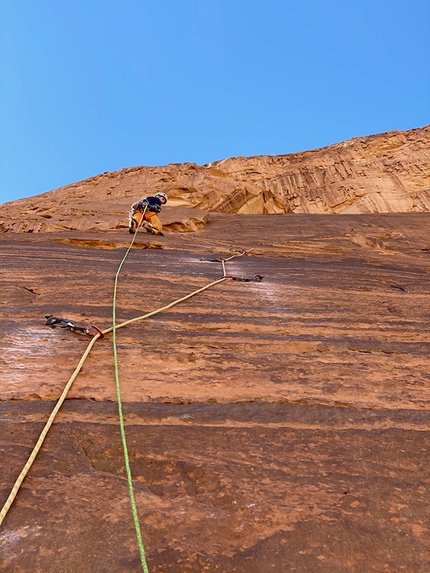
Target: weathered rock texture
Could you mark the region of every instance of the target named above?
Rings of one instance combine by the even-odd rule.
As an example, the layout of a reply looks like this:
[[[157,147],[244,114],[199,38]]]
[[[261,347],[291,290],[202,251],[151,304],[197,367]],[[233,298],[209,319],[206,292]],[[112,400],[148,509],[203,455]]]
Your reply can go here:
[[[168,193],[170,200],[165,212],[166,223],[178,230],[188,230],[205,225],[205,212],[257,214],[308,213],[348,213],[425,212],[430,210],[430,126],[408,131],[394,131],[367,137],[361,137],[317,150],[280,156],[237,157],[214,162],[204,166],[193,164],[171,164],[164,167],[135,167],[101,175],[28,199],[24,199],[0,206],[0,231],[40,232],[70,230],[107,230],[124,228],[127,224],[127,212],[131,203],[140,197],[160,191]],[[200,208],[200,213],[178,216],[178,206]]]
[[[430,561],[429,504],[430,389],[429,382],[430,213],[354,215],[239,215],[212,213],[204,229],[193,233],[168,232],[159,238],[140,233],[119,278],[118,321],[138,316],[170,302],[222,276],[221,264],[206,259],[231,256],[230,248],[254,250],[225,264],[228,275],[265,277],[262,283],[227,281],[154,318],[117,331],[120,375],[136,496],[150,573],[267,573],[273,571],[305,573],[428,573]],[[117,418],[111,338],[97,341],[0,531],[0,571],[18,573],[132,573],[141,571],[128,497]],[[4,233],[0,235],[1,282],[0,287],[0,358],[2,371],[0,496],[3,501],[26,460],[49,413],[87,345],[88,338],[43,325],[46,312],[106,328],[111,324],[113,277],[131,238],[126,231],[91,232],[78,230],[59,233]],[[111,193],[123,193],[124,204],[147,191],[144,174],[162,172],[143,168],[100,178],[67,189],[76,206],[75,228],[86,228],[77,202],[107,205],[105,185],[112,185]],[[57,207],[47,194],[41,199],[54,220]],[[33,220],[26,218],[27,229],[41,222],[38,197]],[[164,169],[201,172],[197,166],[170,167]],[[405,135],[380,135],[385,142]],[[66,190],[62,189],[63,207],[67,211]],[[18,209],[27,209],[28,201],[21,201]],[[111,218],[120,220],[122,207]]]

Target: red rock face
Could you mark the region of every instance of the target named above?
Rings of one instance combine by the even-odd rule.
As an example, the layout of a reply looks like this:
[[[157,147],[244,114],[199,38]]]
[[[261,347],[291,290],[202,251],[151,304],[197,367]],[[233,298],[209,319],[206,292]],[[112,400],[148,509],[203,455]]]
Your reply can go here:
[[[171,164],[164,167],[133,167],[113,173],[107,173],[28,199],[24,199],[0,206],[0,231],[47,232],[69,230],[109,230],[126,228],[129,205],[139,198],[162,190],[169,195],[169,204],[164,210],[167,223],[179,225],[182,230],[189,230],[187,220],[178,219],[177,208],[198,207],[201,212],[190,215],[201,227],[208,212],[251,214],[313,213],[350,213],[427,212],[430,208],[430,125],[423,128],[401,132],[393,132],[354,139],[318,150],[281,156],[238,157],[215,162],[204,166],[193,164]]]
[[[150,573],[250,572],[289,571],[308,573],[409,571],[427,573],[430,560],[428,493],[429,471],[429,333],[430,213],[424,212],[325,215],[303,214],[256,215],[227,213],[228,193],[209,215],[209,200],[219,192],[202,191],[211,180],[239,181],[245,172],[244,159],[232,159],[202,168],[188,165],[125,170],[2,207],[4,233],[0,234],[0,359],[3,379],[0,406],[0,506],[6,499],[63,388],[88,345],[89,337],[45,325],[44,314],[66,317],[83,326],[111,327],[113,278],[131,239],[126,228],[126,214],[131,201],[148,193],[150,177],[164,190],[173,182],[195,177],[193,190],[169,191],[174,206],[160,214],[166,229],[164,238],[139,232],[119,277],[117,319],[119,323],[161,307],[223,276],[222,262],[240,248],[250,252],[225,263],[226,273],[239,279],[263,275],[262,282],[228,280],[154,317],[117,330],[120,379],[133,481],[148,565]],[[129,501],[118,421],[111,334],[96,342],[0,530],[0,569],[1,573],[137,572],[142,570]],[[367,148],[407,137],[402,147],[416,145],[418,163],[427,129],[401,134],[385,134],[366,139]],[[294,156],[299,162],[343,152],[342,145]],[[255,187],[263,185],[248,163],[247,180]],[[411,162],[401,181],[419,181]],[[264,175],[277,202],[276,174]],[[248,192],[232,194],[230,207],[242,196],[250,203]],[[253,198],[275,205],[261,190]],[[261,166],[276,158],[249,158]],[[18,211],[27,214],[23,222],[13,218]]]

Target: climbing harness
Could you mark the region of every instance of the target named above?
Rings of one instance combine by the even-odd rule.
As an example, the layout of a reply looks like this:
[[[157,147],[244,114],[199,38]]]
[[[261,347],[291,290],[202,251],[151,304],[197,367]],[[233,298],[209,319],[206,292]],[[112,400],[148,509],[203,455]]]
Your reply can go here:
[[[120,388],[117,348],[116,343],[116,333],[117,329],[148,318],[171,308],[212,287],[229,279],[259,282],[264,278],[260,275],[255,275],[250,279],[226,275],[225,263],[233,258],[245,255],[253,249],[246,251],[237,251],[230,257],[226,259],[222,258],[215,260],[222,263],[223,271],[222,277],[161,308],[118,324],[116,320],[116,305],[118,278],[123,265],[134,243],[139,225],[136,225],[133,238],[124,256],[119,265],[115,275],[112,311],[112,327],[102,330],[95,326],[90,326],[96,330],[96,334],[92,335],[87,327],[78,326],[68,319],[56,317],[50,314],[45,315],[46,325],[52,327],[67,328],[74,332],[89,334],[92,338],[73,373],[66,384],[37,441],[24,467],[16,480],[8,497],[0,511],[0,525],[1,525],[36,457],[42,446],[46,436],[72,385],[96,341],[112,331],[115,377],[121,437],[122,441],[130,500],[140,554],[141,562],[144,573],[149,573],[146,561],[145,552],[142,539],[134,494],[132,477],[127,446]]]

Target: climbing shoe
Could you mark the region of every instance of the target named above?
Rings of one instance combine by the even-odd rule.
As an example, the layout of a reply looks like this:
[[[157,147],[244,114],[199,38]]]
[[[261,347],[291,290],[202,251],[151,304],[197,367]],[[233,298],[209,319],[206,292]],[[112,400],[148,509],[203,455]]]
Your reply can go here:
[[[164,236],[164,234],[149,223],[146,223],[145,227],[147,232],[155,235],[159,235]]]
[[[134,218],[130,218],[129,225],[129,232],[130,234],[134,234],[136,232],[137,226],[137,222]]]

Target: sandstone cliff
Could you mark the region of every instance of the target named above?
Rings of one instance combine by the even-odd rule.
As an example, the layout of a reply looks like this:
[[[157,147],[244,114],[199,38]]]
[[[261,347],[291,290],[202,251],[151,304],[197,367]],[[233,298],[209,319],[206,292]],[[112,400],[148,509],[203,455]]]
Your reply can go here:
[[[127,224],[127,212],[131,202],[143,196],[164,190],[170,197],[169,206],[165,211],[168,223],[179,223],[177,207],[200,208],[200,213],[194,217],[201,223],[205,212],[249,214],[313,213],[351,213],[420,212],[430,210],[430,125],[422,128],[402,132],[396,131],[354,139],[317,150],[279,156],[238,157],[221,160],[202,166],[194,164],[171,164],[164,167],[134,167],[104,174],[39,195],[0,206],[0,231],[39,232],[69,230],[103,230],[124,228]],[[182,230],[191,230],[192,226],[185,225]],[[184,215],[182,219],[187,221],[189,217]]]
[[[157,317],[118,332],[120,374],[132,471],[150,573],[250,572],[293,571],[300,573],[373,573],[403,571],[426,573],[430,561],[429,496],[430,467],[427,454],[430,445],[429,336],[430,213],[354,215],[274,215],[268,228],[266,216],[212,214],[206,228],[195,233],[168,233],[157,240],[141,232],[119,277],[118,321],[156,309],[221,276],[221,264],[207,259],[231,256],[230,247],[254,248],[248,255],[226,263],[228,273],[241,276],[265,275],[262,283],[229,281]],[[0,531],[0,571],[4,573],[137,573],[141,571],[128,498],[118,426],[111,341],[109,336],[97,343],[76,382]],[[105,328],[110,326],[113,276],[128,244],[128,232],[70,232],[56,233],[0,233],[1,288],[0,357],[3,380],[0,404],[0,499],[4,502],[60,393],[86,347],[87,338],[43,325],[46,312]]]
[[[311,152],[282,157],[234,158],[206,166],[178,165],[134,168],[102,176],[0,207],[3,231],[0,235],[0,370],[0,508],[6,499],[61,392],[87,346],[88,337],[45,325],[45,313],[68,317],[78,324],[111,327],[113,278],[130,242],[125,215],[132,200],[155,190],[167,190],[174,207],[163,209],[166,236],[157,238],[140,231],[118,278],[117,320],[121,322],[159,308],[223,276],[220,258],[229,259],[232,249],[248,249],[247,254],[224,263],[229,277],[264,276],[262,283],[227,280],[168,311],[118,331],[119,373],[136,501],[150,573],[398,573],[428,573],[430,560],[429,498],[430,396],[429,354],[430,350],[430,212],[412,212],[427,209],[428,128],[404,133],[382,134]],[[142,571],[130,507],[118,420],[111,336],[97,341],[0,529],[0,573],[138,573]],[[345,210],[405,209],[409,213],[307,214],[325,205],[329,212],[342,209],[343,196]]]

